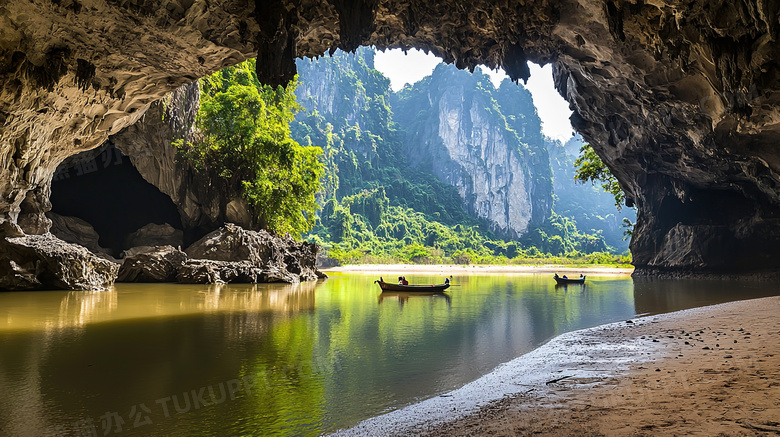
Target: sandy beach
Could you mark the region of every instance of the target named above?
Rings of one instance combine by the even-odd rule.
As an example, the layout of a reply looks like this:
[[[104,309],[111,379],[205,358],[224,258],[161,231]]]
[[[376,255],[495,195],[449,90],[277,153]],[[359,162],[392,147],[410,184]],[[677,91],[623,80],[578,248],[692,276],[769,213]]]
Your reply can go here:
[[[324,272],[367,273],[390,273],[401,272],[407,274],[413,273],[428,274],[446,274],[450,275],[465,274],[510,274],[549,273],[570,274],[575,273],[607,275],[630,275],[634,268],[621,268],[597,266],[589,267],[576,267],[564,265],[548,265],[534,266],[512,265],[459,265],[453,264],[445,265],[395,264],[363,264],[361,265],[348,265],[323,269]]]
[[[767,435],[780,433],[780,316],[780,296],[730,303],[635,319],[562,335],[536,350],[501,366],[489,374],[457,390],[361,423],[353,429],[342,431],[343,435],[427,435],[431,436],[530,435],[712,435]]]

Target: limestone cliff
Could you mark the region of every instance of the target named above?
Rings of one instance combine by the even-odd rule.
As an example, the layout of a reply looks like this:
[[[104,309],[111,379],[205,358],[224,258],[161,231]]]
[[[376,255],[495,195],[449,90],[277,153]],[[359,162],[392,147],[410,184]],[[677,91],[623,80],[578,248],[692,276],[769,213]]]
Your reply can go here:
[[[546,147],[541,134],[541,123],[532,104],[530,93],[508,81],[496,91],[487,76],[478,71],[473,75],[441,63],[428,78],[398,93],[399,97],[392,102],[396,118],[408,133],[404,150],[411,164],[431,172],[440,179],[456,187],[466,207],[474,216],[487,221],[498,234],[513,238],[522,235],[530,226],[539,224],[550,214],[552,199],[552,179]],[[518,111],[524,105],[523,112],[505,112],[503,106],[512,106],[505,109]],[[504,114],[512,114],[510,120]]]
[[[343,75],[360,74],[374,68],[374,51],[365,47],[357,51],[357,56],[350,56],[340,51],[336,57],[329,58],[330,62],[319,62],[327,60],[299,60],[297,64],[299,72],[299,86],[296,92],[297,101],[309,112],[317,111],[322,113],[335,115],[342,119],[343,125],[353,125],[357,124],[363,129],[367,128],[365,118],[360,115],[365,113],[368,100],[366,93],[355,92]],[[383,90],[370,90],[372,95],[378,91],[380,95],[387,91],[388,82]],[[371,82],[363,78],[366,83],[360,82],[364,86],[372,86]]]
[[[534,0],[519,4],[488,1],[379,0],[348,2],[301,0],[250,2],[240,0],[147,2],[143,1],[111,2],[103,0],[48,2],[9,0],[0,5],[0,147],[3,172],[0,182],[0,214],[7,232],[43,233],[50,225],[44,214],[48,208],[49,182],[58,164],[72,154],[95,147],[139,118],[150,103],[183,84],[257,53],[259,78],[270,83],[282,83],[295,75],[295,57],[316,56],[339,47],[351,50],[360,44],[429,50],[461,68],[502,66],[514,80],[528,77],[527,60],[554,64],[555,84],[574,109],[573,124],[606,162],[638,209],[637,225],[631,247],[638,272],[780,272],[780,162],[775,145],[780,137],[780,6],[779,2],[712,1]]]

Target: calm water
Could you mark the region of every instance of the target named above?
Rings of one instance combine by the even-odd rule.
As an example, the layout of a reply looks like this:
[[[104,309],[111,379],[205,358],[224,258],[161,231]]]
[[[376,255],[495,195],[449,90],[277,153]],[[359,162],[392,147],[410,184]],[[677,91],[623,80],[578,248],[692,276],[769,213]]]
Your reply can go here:
[[[593,277],[587,285],[556,288],[549,275],[495,275],[454,277],[455,285],[447,295],[422,296],[380,293],[372,275],[335,275],[326,281],[296,285],[212,286],[121,284],[112,292],[46,292],[0,293],[0,435],[313,435],[355,425],[358,421],[461,386],[564,332],[629,318],[733,300],[775,295],[770,284],[668,281],[636,282],[627,277]],[[413,283],[441,282],[440,276],[409,276]]]

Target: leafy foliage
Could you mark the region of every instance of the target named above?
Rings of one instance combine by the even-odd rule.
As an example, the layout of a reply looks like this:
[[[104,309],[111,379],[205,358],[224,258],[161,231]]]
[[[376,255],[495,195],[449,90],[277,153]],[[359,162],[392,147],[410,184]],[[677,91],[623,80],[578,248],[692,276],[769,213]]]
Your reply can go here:
[[[410,208],[391,205],[382,187],[372,190],[366,190],[338,201],[334,198],[329,199],[320,212],[317,225],[308,238],[324,246],[327,255],[341,264],[358,263],[384,263],[401,262],[435,264],[440,263],[470,264],[475,263],[506,264],[513,263],[532,264],[555,258],[557,263],[587,263],[616,264],[630,262],[627,257],[610,254],[606,245],[600,235],[585,234],[578,231],[571,220],[554,214],[543,226],[534,230],[520,242],[500,240],[483,228],[458,224],[450,226],[428,219],[426,215]],[[592,254],[603,254],[596,257]]]
[[[285,88],[280,86],[276,89],[260,84],[255,74],[254,59],[233,67],[229,67],[201,80],[201,103],[196,121],[201,137],[199,141],[177,144],[182,153],[201,170],[207,172],[215,179],[221,181],[224,192],[240,192],[251,207],[258,225],[278,233],[289,233],[298,237],[313,227],[317,205],[315,195],[320,189],[321,164],[318,159],[322,152],[319,147],[301,146],[290,137],[290,124],[301,107],[297,103],[294,93],[297,83],[293,82]]]
[[[594,184],[598,181],[603,189],[614,196],[615,204],[619,211],[625,204],[625,194],[619,185],[617,180],[590,145],[586,144],[580,148],[580,155],[575,162],[575,179],[584,183],[589,181]]]

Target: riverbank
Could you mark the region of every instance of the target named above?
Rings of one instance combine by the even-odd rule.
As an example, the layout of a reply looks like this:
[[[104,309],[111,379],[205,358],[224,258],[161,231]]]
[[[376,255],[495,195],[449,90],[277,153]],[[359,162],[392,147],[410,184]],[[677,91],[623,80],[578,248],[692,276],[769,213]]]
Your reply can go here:
[[[468,435],[657,435],[699,434],[704,435],[752,435],[759,432],[779,432],[780,362],[780,296],[693,309],[662,315],[634,319],[561,335],[535,350],[499,367],[489,374],[457,390],[363,422],[341,435],[387,435],[420,434],[432,436]]]
[[[538,266],[522,265],[461,265],[453,264],[433,265],[411,264],[360,264],[332,267],[321,270],[325,272],[364,273],[398,273],[441,274],[456,275],[460,273],[465,274],[496,274],[527,273],[551,273],[567,274],[576,273],[606,275],[627,275],[632,273],[633,268],[625,268],[606,266],[595,266],[579,267],[568,265],[542,265]]]

